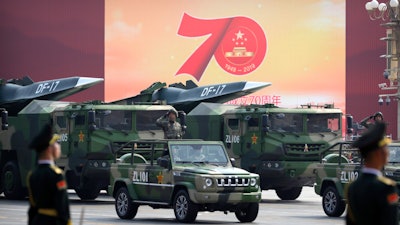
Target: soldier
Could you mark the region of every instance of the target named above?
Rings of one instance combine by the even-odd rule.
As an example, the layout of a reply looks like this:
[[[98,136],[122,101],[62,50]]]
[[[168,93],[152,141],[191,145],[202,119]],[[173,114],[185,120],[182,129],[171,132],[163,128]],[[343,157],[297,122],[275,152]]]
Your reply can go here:
[[[58,141],[60,137],[56,134],[52,134],[52,129],[50,125],[46,125],[38,135],[32,141],[29,146],[30,148],[35,149],[38,155],[38,166],[32,171],[30,171],[27,177],[27,183],[29,194],[30,207],[28,213],[28,225],[64,225],[71,224],[69,208],[69,203],[67,191],[67,185],[62,170],[55,165],[53,161],[60,157],[61,151]]]
[[[376,112],[375,114],[370,116],[363,119],[360,124],[368,129],[372,125],[377,122],[383,122],[383,114],[380,112]],[[369,122],[369,120],[373,120],[375,122]]]
[[[166,114],[157,119],[156,124],[157,126],[161,127],[164,131],[164,138],[167,139],[182,139],[183,133],[182,127],[180,123],[176,121],[176,120],[178,116],[178,112],[174,109],[170,109]]]
[[[389,179],[383,176],[381,172],[388,159],[388,150],[387,146],[391,141],[385,135],[386,124],[378,122],[357,140],[352,144],[359,149],[364,161],[364,166],[358,179],[349,185],[346,193],[348,202],[348,206],[346,218],[347,225],[391,225],[398,224],[398,195],[395,181]]]

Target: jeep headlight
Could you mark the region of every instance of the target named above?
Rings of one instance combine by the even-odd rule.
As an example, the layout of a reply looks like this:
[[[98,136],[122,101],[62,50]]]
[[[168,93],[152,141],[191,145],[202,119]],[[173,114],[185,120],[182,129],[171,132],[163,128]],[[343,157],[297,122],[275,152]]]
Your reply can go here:
[[[250,179],[250,186],[253,186],[251,187],[256,186],[257,182],[257,179],[253,177],[253,178]]]
[[[212,179],[211,178],[207,178],[206,177],[205,182],[206,187],[211,187],[213,183]]]

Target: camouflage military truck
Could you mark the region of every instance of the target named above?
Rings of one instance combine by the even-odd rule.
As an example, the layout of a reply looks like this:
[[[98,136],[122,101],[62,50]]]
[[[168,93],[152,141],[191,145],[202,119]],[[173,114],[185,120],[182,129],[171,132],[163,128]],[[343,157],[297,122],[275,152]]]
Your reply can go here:
[[[303,186],[313,186],[315,182],[314,166],[319,160],[320,153],[333,144],[342,139],[342,112],[330,105],[315,108],[308,105],[302,108],[289,109],[276,107],[272,105],[260,105],[242,106],[202,103],[186,115],[187,128],[185,138],[198,138],[206,140],[216,140],[223,141],[230,157],[235,159],[237,166],[260,175],[260,184],[262,190],[274,189],[279,197],[284,200],[294,200],[300,195]]]
[[[111,176],[109,192],[115,199],[115,207],[117,215],[122,219],[130,219],[134,218],[140,205],[148,205],[154,209],[163,208],[173,208],[177,222],[193,222],[196,218],[199,211],[215,211],[234,212],[239,222],[253,222],[257,217],[261,195],[259,184],[259,176],[241,169],[232,166],[223,144],[218,141],[186,140],[169,140],[149,141],[133,141],[121,147],[117,154],[118,162],[111,164]]]
[[[351,142],[338,142],[321,155],[321,162],[316,164],[316,171],[317,177],[316,184],[314,187],[316,194],[322,196],[322,207],[327,216],[338,217],[342,215],[346,207],[346,203],[344,197],[344,186],[358,178],[362,163],[361,155],[357,149],[352,147]]]
[[[16,115],[8,117],[9,129],[0,131],[0,172],[1,176],[0,185],[6,197],[10,199],[18,199],[26,196],[26,174],[36,163],[36,153],[28,148],[29,142],[39,131],[44,124],[51,123],[54,129],[61,137],[62,157],[55,163],[65,171],[69,188],[74,189],[81,199],[96,199],[101,189],[107,189],[109,182],[109,174],[110,165],[114,160],[114,151],[131,140],[143,138],[152,138],[156,139],[163,138],[163,131],[155,125],[155,120],[172,108],[171,106],[151,105],[125,105],[103,104],[99,102],[87,103],[74,103],[54,101],[33,100]]]

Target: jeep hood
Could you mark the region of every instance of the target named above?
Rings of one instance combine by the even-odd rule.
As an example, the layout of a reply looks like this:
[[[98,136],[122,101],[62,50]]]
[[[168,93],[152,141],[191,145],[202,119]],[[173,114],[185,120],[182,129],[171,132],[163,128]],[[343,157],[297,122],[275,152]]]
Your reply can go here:
[[[221,175],[249,175],[251,174],[247,171],[239,168],[233,167],[225,167],[212,165],[208,164],[199,166],[193,166],[193,164],[191,164],[190,168],[187,166],[177,166],[176,169],[181,170],[184,172],[199,174]]]

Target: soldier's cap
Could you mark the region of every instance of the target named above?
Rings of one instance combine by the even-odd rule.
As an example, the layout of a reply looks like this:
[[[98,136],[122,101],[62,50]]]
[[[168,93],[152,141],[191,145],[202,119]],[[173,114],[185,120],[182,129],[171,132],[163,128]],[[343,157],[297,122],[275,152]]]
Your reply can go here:
[[[370,128],[359,138],[353,143],[353,146],[359,148],[361,152],[361,153],[365,154],[371,151],[378,149],[387,145],[391,143],[391,139],[387,138],[386,135],[386,124],[381,122],[379,122],[375,124]]]
[[[178,116],[178,112],[174,109],[170,109],[167,114],[170,115],[168,114],[174,113],[177,118]]]
[[[51,125],[47,124],[46,124],[42,129],[38,135],[34,137],[30,144],[29,143],[29,148],[33,149],[38,152],[40,153],[41,152],[48,148],[51,144],[52,145],[60,139],[60,137],[58,134],[54,134]]]
[[[375,118],[379,116],[383,119],[383,114],[380,112],[376,112],[373,117]]]

